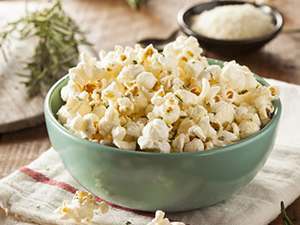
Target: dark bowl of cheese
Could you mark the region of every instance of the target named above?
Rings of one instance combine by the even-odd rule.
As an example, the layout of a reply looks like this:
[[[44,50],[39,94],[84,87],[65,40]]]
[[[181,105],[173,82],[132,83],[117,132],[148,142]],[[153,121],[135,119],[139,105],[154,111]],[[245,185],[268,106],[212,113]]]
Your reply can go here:
[[[197,4],[186,9],[181,10],[178,15],[178,23],[182,32],[183,32],[187,35],[191,35],[197,38],[201,46],[210,51],[222,54],[234,54],[247,52],[257,50],[276,37],[282,29],[284,22],[282,14],[275,8],[265,4],[258,4],[241,1],[235,1],[214,1]]]

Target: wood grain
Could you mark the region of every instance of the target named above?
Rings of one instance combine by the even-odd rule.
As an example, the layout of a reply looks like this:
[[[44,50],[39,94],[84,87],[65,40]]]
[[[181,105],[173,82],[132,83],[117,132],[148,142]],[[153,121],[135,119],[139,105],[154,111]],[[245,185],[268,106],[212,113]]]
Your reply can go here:
[[[50,147],[50,143],[48,137],[45,126],[43,125],[33,129],[29,129],[23,130],[9,134],[2,134],[0,137],[0,178],[7,175],[18,168],[27,164],[38,157],[42,152],[46,150]]]

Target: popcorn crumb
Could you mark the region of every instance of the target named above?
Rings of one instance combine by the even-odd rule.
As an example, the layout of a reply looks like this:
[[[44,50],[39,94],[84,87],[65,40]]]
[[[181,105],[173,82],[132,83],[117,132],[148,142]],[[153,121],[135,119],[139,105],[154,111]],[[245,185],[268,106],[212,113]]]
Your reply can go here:
[[[170,222],[168,218],[165,217],[165,213],[163,211],[159,210],[157,210],[155,214],[155,218],[149,223],[146,225],[185,225],[184,223],[180,222]]]

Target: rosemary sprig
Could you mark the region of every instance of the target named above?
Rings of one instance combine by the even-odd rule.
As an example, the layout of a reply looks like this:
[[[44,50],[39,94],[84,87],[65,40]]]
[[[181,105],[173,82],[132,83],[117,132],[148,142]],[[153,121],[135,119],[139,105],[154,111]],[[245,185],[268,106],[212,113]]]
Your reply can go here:
[[[29,71],[29,74],[23,73],[22,76],[26,77],[25,85],[27,86],[28,93],[31,98],[41,93],[50,86],[58,79],[68,72],[68,68],[73,67],[78,62],[79,51],[78,47],[81,45],[89,45],[89,44],[84,35],[75,22],[63,10],[60,0],[55,0],[52,5],[48,8],[30,13],[16,21],[8,23],[0,34],[0,48],[4,59],[8,60],[6,46],[10,44],[10,39],[16,38],[20,40],[24,40],[34,36],[38,37],[38,43],[35,49],[34,54],[30,62],[25,65],[25,71]]]
[[[288,216],[285,209],[284,203],[282,200],[281,205],[281,213],[283,224],[284,225],[294,225],[290,218]]]

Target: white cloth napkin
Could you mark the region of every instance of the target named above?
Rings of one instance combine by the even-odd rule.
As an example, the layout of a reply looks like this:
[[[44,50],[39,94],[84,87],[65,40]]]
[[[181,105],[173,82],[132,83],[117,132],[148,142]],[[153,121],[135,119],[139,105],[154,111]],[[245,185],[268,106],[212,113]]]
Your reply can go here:
[[[267,224],[273,220],[280,212],[280,201],[284,201],[288,205],[292,203],[300,194],[300,133],[298,129],[300,128],[300,106],[299,102],[300,96],[300,86],[293,85],[273,80],[268,80],[274,85],[280,86],[281,94],[281,98],[283,105],[283,114],[279,129],[278,136],[275,147],[266,164],[253,181],[230,199],[226,201],[205,209],[182,213],[174,214],[168,214],[168,217],[175,220],[179,220],[191,225],[262,225]],[[62,220],[58,214],[54,212],[61,204],[63,200],[71,200],[73,193],[76,189],[82,189],[71,177],[65,169],[55,150],[50,149],[29,165],[24,167],[5,178],[0,181],[0,207],[5,208],[9,211],[9,215],[0,217],[0,224],[11,225],[17,224],[26,225],[37,224],[48,225],[75,224],[71,221]],[[97,215],[94,220],[94,224],[105,225],[125,225],[128,220],[134,225],[144,225],[151,220],[152,213],[146,216],[138,213],[116,208],[111,206],[109,213],[104,215]]]

